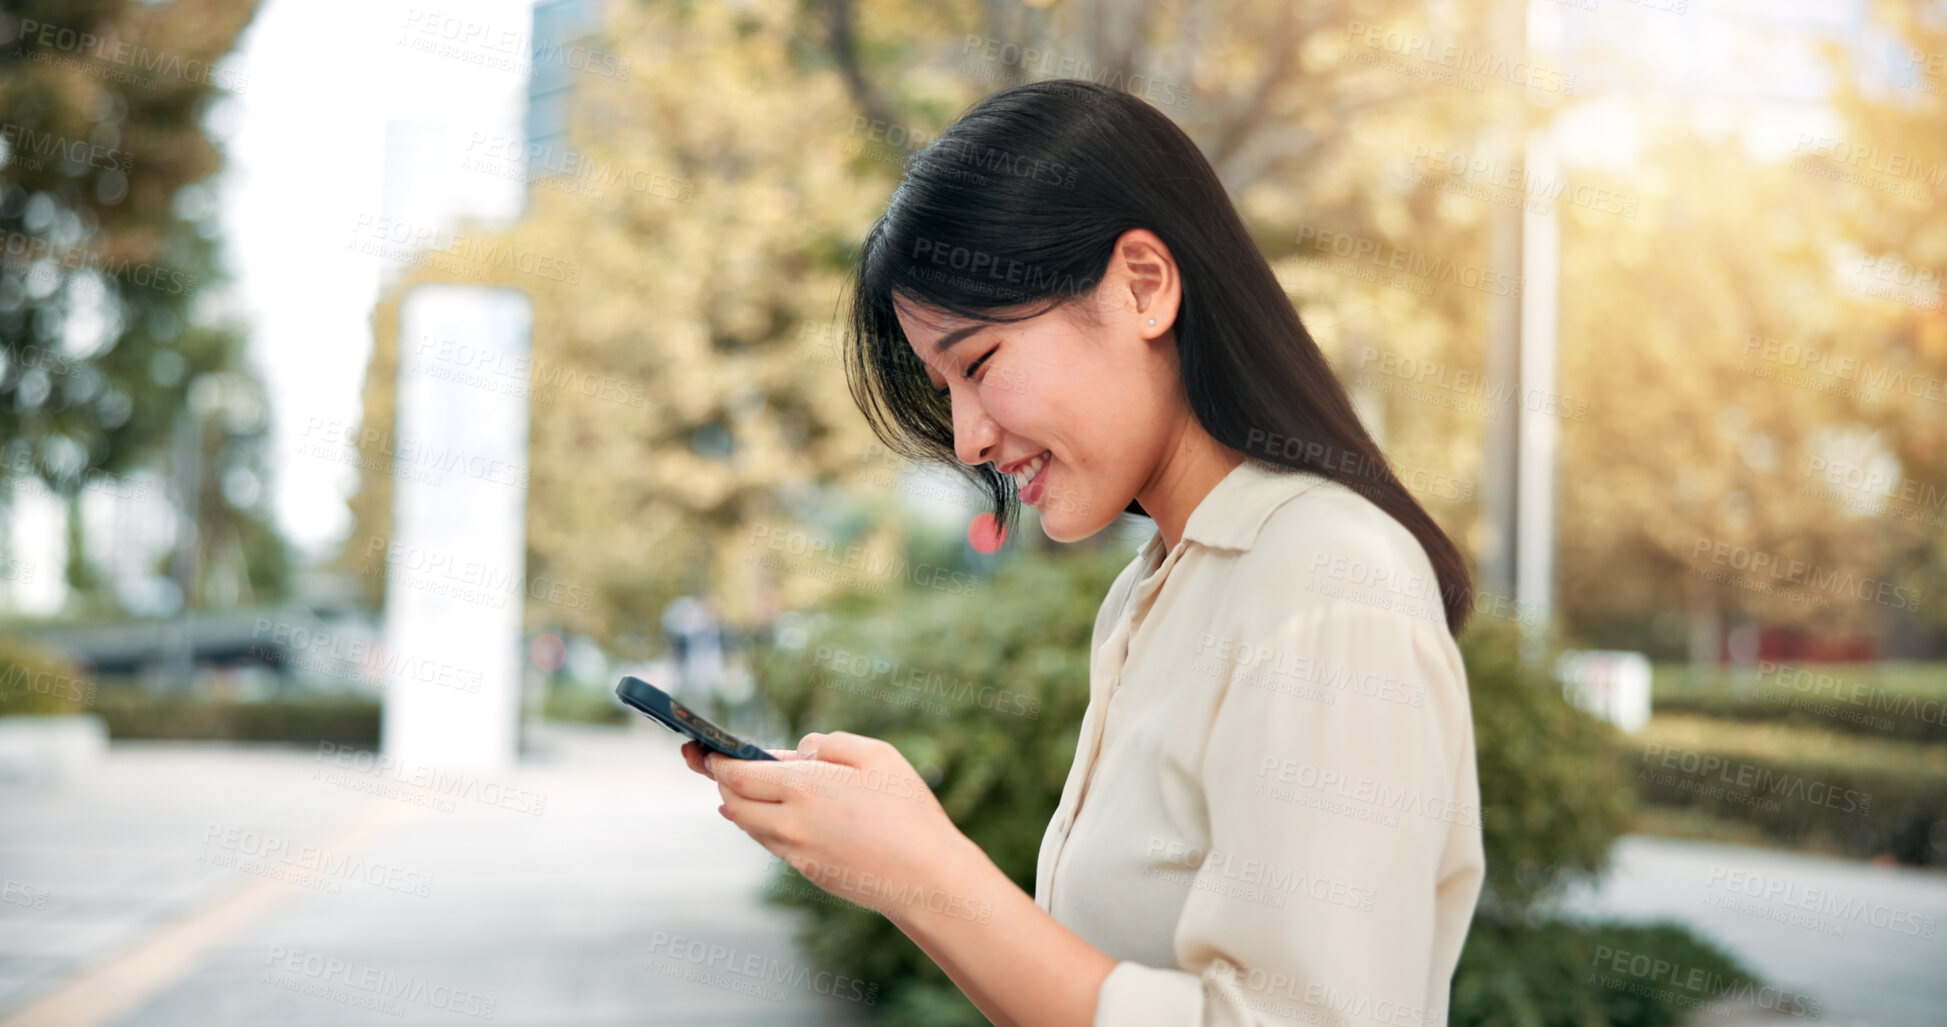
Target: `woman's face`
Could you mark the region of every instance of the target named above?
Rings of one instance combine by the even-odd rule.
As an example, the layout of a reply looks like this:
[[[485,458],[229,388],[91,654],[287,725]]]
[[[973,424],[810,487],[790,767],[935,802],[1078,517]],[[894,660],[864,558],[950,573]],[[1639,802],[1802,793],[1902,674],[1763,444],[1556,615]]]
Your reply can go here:
[[[967,321],[896,297],[895,307],[910,348],[920,360],[932,385],[950,397],[957,457],[970,465],[992,462],[1003,473],[1015,472],[1023,503],[1037,508],[1045,535],[1060,542],[1084,539],[1112,523],[1135,497],[1149,490],[1165,453],[1179,441],[1190,413],[1181,395],[1171,330],[1176,311],[1176,270],[1158,238],[1140,229],[1125,233],[1099,286],[1085,298],[1027,320],[1004,324]],[[1031,485],[1032,459],[1045,455],[1045,463]]]

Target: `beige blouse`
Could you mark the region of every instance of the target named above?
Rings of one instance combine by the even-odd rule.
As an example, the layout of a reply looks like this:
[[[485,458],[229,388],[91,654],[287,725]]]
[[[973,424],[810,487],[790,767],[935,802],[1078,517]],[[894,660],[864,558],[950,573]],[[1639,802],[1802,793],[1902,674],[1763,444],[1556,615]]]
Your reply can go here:
[[[1323,477],[1248,458],[1221,480],[1191,513],[1180,542],[1164,555],[1160,534],[1151,537],[1109,590],[1094,627],[1089,701],[1062,796],[1039,851],[1034,898],[1053,917],[1119,961],[1100,987],[1096,1027],[1365,1024],[1434,1027],[1445,1022],[1450,981],[1479,894],[1483,867],[1473,731],[1463,662],[1445,623],[1437,580],[1425,552],[1404,527],[1357,492]]]

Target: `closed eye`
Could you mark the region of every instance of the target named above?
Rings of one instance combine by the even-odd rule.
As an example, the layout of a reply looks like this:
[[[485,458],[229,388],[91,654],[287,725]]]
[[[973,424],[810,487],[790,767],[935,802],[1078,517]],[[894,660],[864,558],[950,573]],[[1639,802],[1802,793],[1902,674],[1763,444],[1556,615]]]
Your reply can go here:
[[[980,366],[999,349],[995,347],[968,366],[967,370],[963,373],[963,378],[971,379],[974,372]]]
[[[998,351],[998,345],[970,364],[963,374],[963,378],[970,379],[977,368]],[[950,389],[945,387],[934,390],[937,395],[944,397],[949,395]]]

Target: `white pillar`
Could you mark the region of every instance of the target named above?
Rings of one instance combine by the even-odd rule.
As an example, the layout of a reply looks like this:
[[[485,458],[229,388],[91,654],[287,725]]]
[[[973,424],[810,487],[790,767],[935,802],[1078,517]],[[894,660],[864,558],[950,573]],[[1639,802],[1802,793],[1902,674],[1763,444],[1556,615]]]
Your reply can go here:
[[[394,429],[386,444],[393,462],[392,534],[386,545],[387,584],[384,629],[386,683],[382,727],[382,750],[408,781],[419,771],[477,772],[505,769],[516,761],[526,574],[524,562],[528,464],[531,304],[524,293],[508,289],[441,284],[414,287],[401,302]]]

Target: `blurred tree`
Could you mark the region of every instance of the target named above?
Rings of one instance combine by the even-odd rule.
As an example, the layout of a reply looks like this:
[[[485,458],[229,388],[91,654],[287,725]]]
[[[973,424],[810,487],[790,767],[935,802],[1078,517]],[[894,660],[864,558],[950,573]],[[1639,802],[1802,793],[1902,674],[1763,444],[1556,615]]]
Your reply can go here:
[[[207,182],[222,160],[203,123],[210,106],[245,81],[238,71],[220,62],[256,11],[256,0],[180,0],[139,4],[128,0],[8,0],[0,12],[0,216],[0,480],[27,477],[73,503],[84,488],[139,467],[163,468],[180,412],[223,413],[220,424],[197,423],[204,473],[198,514],[200,555],[232,570],[220,579],[240,583],[244,594],[281,587],[287,560],[267,513],[262,444],[266,403],[244,364],[243,340],[220,298],[213,195]],[[83,589],[93,582],[84,560],[70,559],[70,583]]]
[[[1836,282],[1861,302],[1860,334],[1872,336],[1887,362],[1917,382],[1864,420],[1876,449],[1896,461],[1895,481],[1871,486],[1891,533],[1919,556],[1910,581],[1935,599],[1924,606],[1937,640],[1947,625],[1947,385],[1947,220],[1940,215],[1947,198],[1947,7],[1879,0],[1872,5],[1872,33],[1859,51],[1828,47],[1842,127],[1835,135],[1808,134],[1798,140],[1796,166],[1823,185],[1826,199],[1845,217],[1844,248],[1834,259]]]
[[[1837,285],[1830,243],[1843,232],[1825,180],[1747,156],[1734,138],[1706,138],[1669,126],[1634,165],[1594,179],[1609,190],[1646,196],[1633,219],[1570,207],[1564,215],[1561,392],[1577,415],[1561,419],[1560,603],[1572,626],[1585,635],[1654,647],[1655,636],[1628,633],[1661,610],[1682,611],[1684,619],[1666,623],[1663,639],[1715,663],[1723,636],[1739,622],[1754,621],[1831,635],[1884,634],[1889,620],[1919,618],[1926,591],[1879,594],[1878,582],[1908,588],[1895,572],[1924,525],[1866,514],[1867,491],[1826,488],[1820,469],[1863,462],[1838,442],[1842,433],[1923,425],[1936,416],[1924,403],[1840,373],[1838,367],[1922,369],[1882,330],[1866,301]]]
[[[852,405],[837,359],[836,308],[860,238],[883,205],[904,161],[982,94],[1026,78],[1081,77],[1120,86],[1154,103],[1200,141],[1281,266],[1320,258],[1302,232],[1316,226],[1417,247],[1449,258],[1479,247],[1479,234],[1430,232],[1418,215],[1438,197],[1410,196],[1357,170],[1476,124],[1476,93],[1363,59],[1387,50],[1346,29],[1353,14],[1376,26],[1389,16],[1465,45],[1487,46],[1461,8],[1423,25],[1418,4],[1215,5],[1132,5],[1062,8],[1010,3],[625,5],[611,10],[607,44],[632,68],[629,76],[581,75],[576,85],[575,171],[535,182],[523,224],[480,245],[572,261],[573,281],[548,281],[447,251],[444,268],[413,268],[379,305],[365,396],[365,465],[385,467],[396,359],[396,300],[420,281],[470,281],[523,287],[536,302],[528,571],[596,591],[594,611],[563,611],[572,629],[611,639],[654,622],[670,598],[709,591],[720,595],[734,623],[749,625],[815,600],[835,587],[816,565],[801,574],[765,566],[767,541],[789,531],[841,561],[896,561],[903,543],[886,493],[906,464],[881,450]],[[379,599],[391,482],[372,473],[352,501],[356,529],[344,557]],[[1351,346],[1331,323],[1391,299],[1387,287],[1340,273],[1319,279],[1324,345]],[[1432,347],[1461,335],[1452,322],[1477,320],[1485,293],[1445,289],[1401,345]],[[1452,432],[1428,431],[1427,464],[1466,447]],[[1428,494],[1439,515],[1463,519],[1472,496]],[[1354,114],[1376,131],[1343,131]]]

